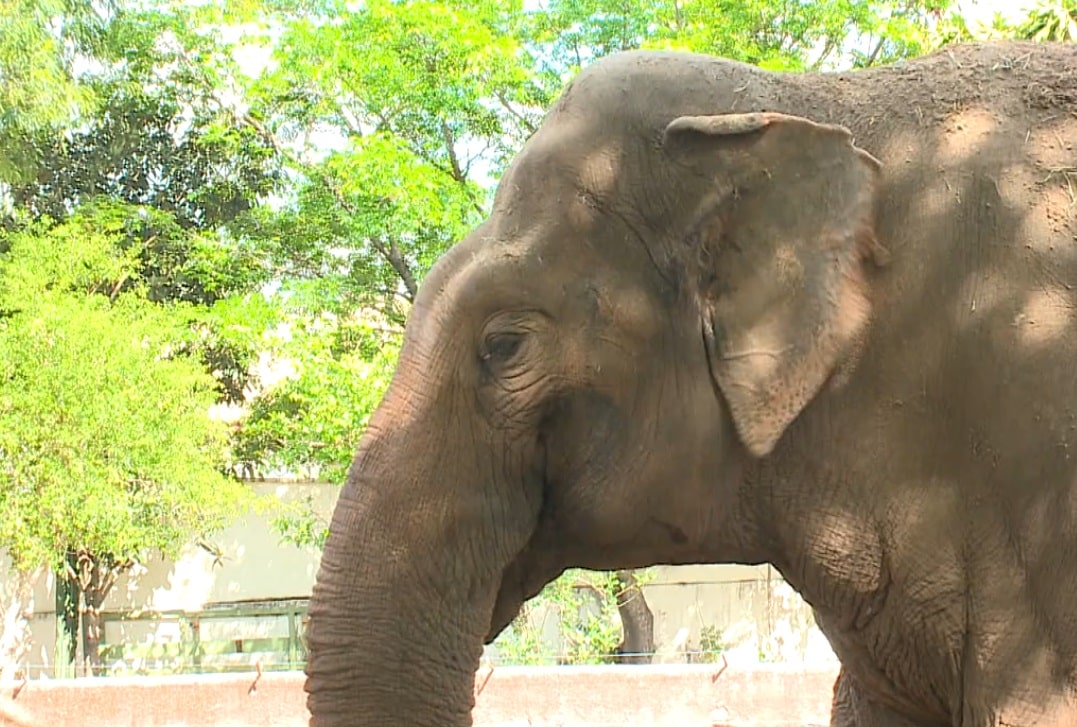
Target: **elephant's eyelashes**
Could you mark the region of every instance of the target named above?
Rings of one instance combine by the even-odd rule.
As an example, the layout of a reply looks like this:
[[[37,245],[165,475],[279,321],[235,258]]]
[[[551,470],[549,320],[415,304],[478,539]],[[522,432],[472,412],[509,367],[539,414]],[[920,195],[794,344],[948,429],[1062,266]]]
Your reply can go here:
[[[483,360],[489,362],[504,363],[509,361],[519,352],[524,337],[522,333],[498,333],[490,336],[486,339],[485,350],[482,356]]]

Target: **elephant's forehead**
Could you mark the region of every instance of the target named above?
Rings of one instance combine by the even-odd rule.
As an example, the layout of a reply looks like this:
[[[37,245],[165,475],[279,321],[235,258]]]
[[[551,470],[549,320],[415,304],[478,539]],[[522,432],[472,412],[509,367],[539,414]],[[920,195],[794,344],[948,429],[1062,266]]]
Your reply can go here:
[[[652,138],[655,134],[625,123],[625,118],[605,116],[590,110],[586,113],[553,113],[517,155],[502,181],[498,197],[498,205],[559,208],[570,202],[569,195],[587,192],[604,198],[630,180],[633,170],[632,163],[641,161],[648,149],[653,149]]]
[[[488,226],[455,247],[449,266],[439,275],[434,289],[426,292],[443,308],[450,307],[459,312],[471,309],[480,316],[501,308],[525,306],[547,307],[551,302],[551,290],[557,287],[557,280],[565,278],[564,272],[555,271],[564,261],[550,242],[550,237],[542,226],[537,225],[524,229],[514,229],[514,235],[506,236],[496,227]]]

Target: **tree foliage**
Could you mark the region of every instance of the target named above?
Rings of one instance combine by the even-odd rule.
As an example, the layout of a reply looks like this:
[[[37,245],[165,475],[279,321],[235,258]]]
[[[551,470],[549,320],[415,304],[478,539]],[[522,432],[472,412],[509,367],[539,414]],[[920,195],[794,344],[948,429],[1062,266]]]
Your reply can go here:
[[[247,500],[248,491],[227,474],[227,430],[209,417],[209,407],[216,399],[215,382],[200,361],[182,353],[182,343],[192,335],[181,313],[155,304],[145,296],[147,285],[137,283],[141,245],[131,243],[106,215],[78,216],[59,226],[35,225],[7,238],[7,251],[0,262],[0,511],[0,539],[18,572],[28,573],[45,564],[67,574],[70,554],[78,567],[68,575],[81,589],[88,659],[96,663],[96,645],[100,639],[99,610],[118,573],[155,551],[173,556],[196,535],[210,534],[226,525]]]
[[[0,181],[16,179],[25,174],[34,161],[24,144],[25,136],[46,133],[56,136],[82,110],[93,102],[90,90],[76,81],[73,65],[73,50],[96,46],[103,29],[103,19],[98,13],[99,7],[107,10],[109,3],[97,6],[88,0],[8,0],[0,4]]]
[[[377,324],[372,316],[359,313],[346,317],[324,309],[304,310],[302,289],[284,302],[283,324],[270,336],[264,351],[287,363],[278,383],[259,397],[244,422],[237,457],[252,467],[300,474],[320,481],[342,482],[367,422],[381,398],[395,364],[399,341],[398,332]]]
[[[175,555],[180,547],[227,524],[249,501],[249,491],[230,476],[230,430],[210,417],[210,407],[222,398],[235,398],[245,382],[247,363],[236,359],[235,336],[224,326],[215,303],[247,295],[271,273],[270,255],[235,226],[261,204],[276,182],[274,151],[220,109],[211,79],[218,62],[210,52],[199,67],[181,63],[206,44],[175,17],[106,3],[84,7],[70,3],[35,7],[23,18],[0,18],[39,33],[44,55],[31,55],[31,66],[3,72],[20,93],[36,92],[35,82],[81,102],[53,108],[9,104],[0,115],[3,159],[0,256],[0,543],[22,574],[46,563],[59,573],[58,590],[69,581],[78,592],[86,659],[94,664],[100,633],[99,610],[118,574],[153,551]]]
[[[524,604],[519,615],[494,642],[498,662],[519,665],[649,663],[652,655],[646,651],[653,647],[653,617],[644,599],[642,589],[650,579],[651,574],[626,571],[598,572],[570,569],[544,589],[540,596]],[[639,645],[631,644],[633,629],[643,632],[643,651],[636,651]],[[637,624],[641,609],[648,624]]]
[[[135,274],[138,253],[96,217],[80,218],[42,232],[35,228],[12,236],[0,269],[0,460],[0,540],[21,569],[44,563],[59,565],[66,552],[83,550],[110,554],[119,560],[136,559],[150,549],[174,553],[196,532],[211,531],[224,525],[245,491],[224,473],[227,462],[227,431],[208,416],[215,398],[214,381],[199,361],[176,351],[190,335],[182,317],[149,302],[138,288],[123,293],[121,282]]]
[[[1020,37],[1036,41],[1077,42],[1077,0],[1042,0],[1034,6],[1026,20],[1017,26],[1016,34]]]

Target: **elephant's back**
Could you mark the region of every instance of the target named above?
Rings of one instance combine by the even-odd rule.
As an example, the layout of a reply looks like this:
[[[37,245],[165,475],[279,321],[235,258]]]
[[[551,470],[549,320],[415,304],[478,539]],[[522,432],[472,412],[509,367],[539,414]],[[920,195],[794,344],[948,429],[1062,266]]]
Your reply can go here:
[[[1001,41],[986,43],[965,43],[949,45],[928,55],[883,66],[842,72],[797,75],[796,82],[810,85],[841,103],[846,122],[867,133],[880,121],[886,125],[930,127],[963,110],[977,108],[996,114],[1040,120],[1077,109],[1077,46],[1071,43],[1043,43],[1028,41]]]
[[[840,96],[857,143],[882,160],[883,177],[878,206],[878,240],[891,251],[889,266],[873,278],[874,322],[852,395],[876,402],[870,425],[851,415],[849,431],[875,432],[880,441],[865,446],[889,447],[896,458],[891,467],[909,477],[953,482],[964,503],[980,502],[1013,520],[1001,526],[1016,543],[1028,540],[1028,560],[1049,559],[1050,548],[1033,533],[1053,533],[1059,547],[1077,554],[1077,511],[1063,502],[1077,502],[1077,183],[1077,46],[1017,42],[954,47],[902,66],[828,77],[826,83],[847,85]],[[849,99],[875,99],[875,104],[850,110]]]
[[[993,269],[1019,281],[1022,269],[1031,277],[1047,269],[1064,278],[1072,273],[1077,249],[1077,45],[1005,42],[951,46],[926,57],[893,66],[843,74],[799,77],[798,81],[837,101],[835,115],[824,120],[849,126],[857,144],[875,155],[884,165],[878,223],[881,240],[909,267],[912,277],[925,266],[940,269],[936,255],[952,256],[943,266],[951,275],[960,269],[970,276],[978,271],[989,278]]]
[[[837,122],[852,128],[856,142],[883,162],[877,221],[879,241],[891,250],[891,267],[875,280],[878,316],[889,340],[919,341],[925,354],[975,350],[975,358],[962,362],[974,371],[988,365],[996,368],[991,376],[1022,378],[1018,371],[1070,370],[1077,355],[1077,45],[1010,42],[954,46],[903,65],[816,78],[840,101]]]

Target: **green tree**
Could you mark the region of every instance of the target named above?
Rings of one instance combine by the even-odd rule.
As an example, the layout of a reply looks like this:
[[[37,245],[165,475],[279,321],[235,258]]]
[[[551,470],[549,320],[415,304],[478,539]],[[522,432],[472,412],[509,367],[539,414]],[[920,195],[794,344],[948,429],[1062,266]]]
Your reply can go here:
[[[1041,0],[1030,12],[1026,20],[1015,27],[1015,34],[1019,37],[1037,41],[1077,42],[1077,0]]]
[[[77,51],[94,47],[99,42],[103,21],[102,12],[107,13],[112,3],[95,3],[88,0],[7,0],[0,4],[0,181],[16,180],[29,172],[35,160],[28,154],[23,142],[25,135],[49,132],[55,134],[76,115],[92,103],[92,92],[78,82],[73,67]]]
[[[229,461],[227,430],[208,415],[216,397],[214,381],[198,360],[182,353],[182,343],[192,335],[185,306],[165,307],[148,301],[145,284],[126,288],[122,282],[136,277],[140,251],[99,216],[77,216],[60,226],[38,225],[6,237],[7,252],[0,258],[0,542],[22,574],[47,564],[75,580],[80,589],[83,645],[88,664],[98,667],[97,646],[102,631],[97,612],[119,573],[154,550],[172,556],[192,538],[219,530],[248,502],[249,491],[226,472]]]
[[[285,291],[279,304],[280,322],[261,350],[282,365],[278,380],[250,403],[250,409],[237,436],[237,457],[252,475],[272,471],[295,473],[330,482],[343,482],[365,426],[383,394],[395,364],[401,331],[378,319],[375,310],[334,311],[321,298],[326,292],[325,287],[298,284]]]
[[[540,596],[525,604],[520,614],[498,638],[494,644],[499,660],[507,664],[534,665],[626,663],[650,663],[653,649],[653,616],[643,596],[642,588],[650,578],[650,574],[629,571],[599,572],[571,569],[546,587]],[[547,626],[556,625],[557,638],[550,640]]]
[[[74,214],[92,214],[139,251],[139,261],[117,291],[144,284],[149,299],[164,304],[181,301],[213,307],[200,311],[196,325],[200,335],[188,343],[217,378],[221,397],[234,402],[244,398],[256,342],[245,326],[236,324],[245,300],[248,304],[242,314],[264,323],[267,319],[266,300],[251,294],[277,274],[287,256],[276,237],[263,235],[264,202],[284,185],[277,151],[251,127],[243,124],[221,103],[237,70],[231,50],[212,33],[193,27],[188,12],[152,3],[101,5],[109,14],[95,29],[94,42],[72,46],[85,70],[78,79],[79,88],[91,94],[96,103],[67,114],[64,134],[39,126],[25,129],[18,139],[19,158],[26,164],[3,188],[0,225],[12,231],[29,222],[58,224]],[[77,27],[70,8],[56,22]]]
[[[136,79],[126,78],[98,87],[99,106],[61,140],[47,134],[25,138],[25,144],[39,160],[34,176],[9,187],[12,207],[9,217],[62,220],[83,205],[104,199],[140,206],[170,215],[170,223],[182,230],[213,230],[237,221],[257,207],[261,198],[273,192],[278,179],[273,151],[249,129],[226,125],[216,109],[195,108],[177,98],[176,88],[148,92]],[[204,300],[209,292],[178,291],[157,296]]]
[[[286,276],[336,278],[350,297],[399,325],[421,279],[436,258],[477,223],[486,207],[487,175],[504,165],[509,153],[533,127],[538,113],[527,104],[537,90],[512,29],[519,11],[518,4],[500,1],[478,3],[375,0],[356,10],[334,2],[296,14],[293,8],[239,6],[239,19],[255,17],[279,30],[279,38],[272,46],[271,65],[246,88],[243,104],[234,109],[237,118],[271,142],[299,182],[279,214],[264,218],[260,234],[286,241],[285,257],[299,265],[283,272]]]

